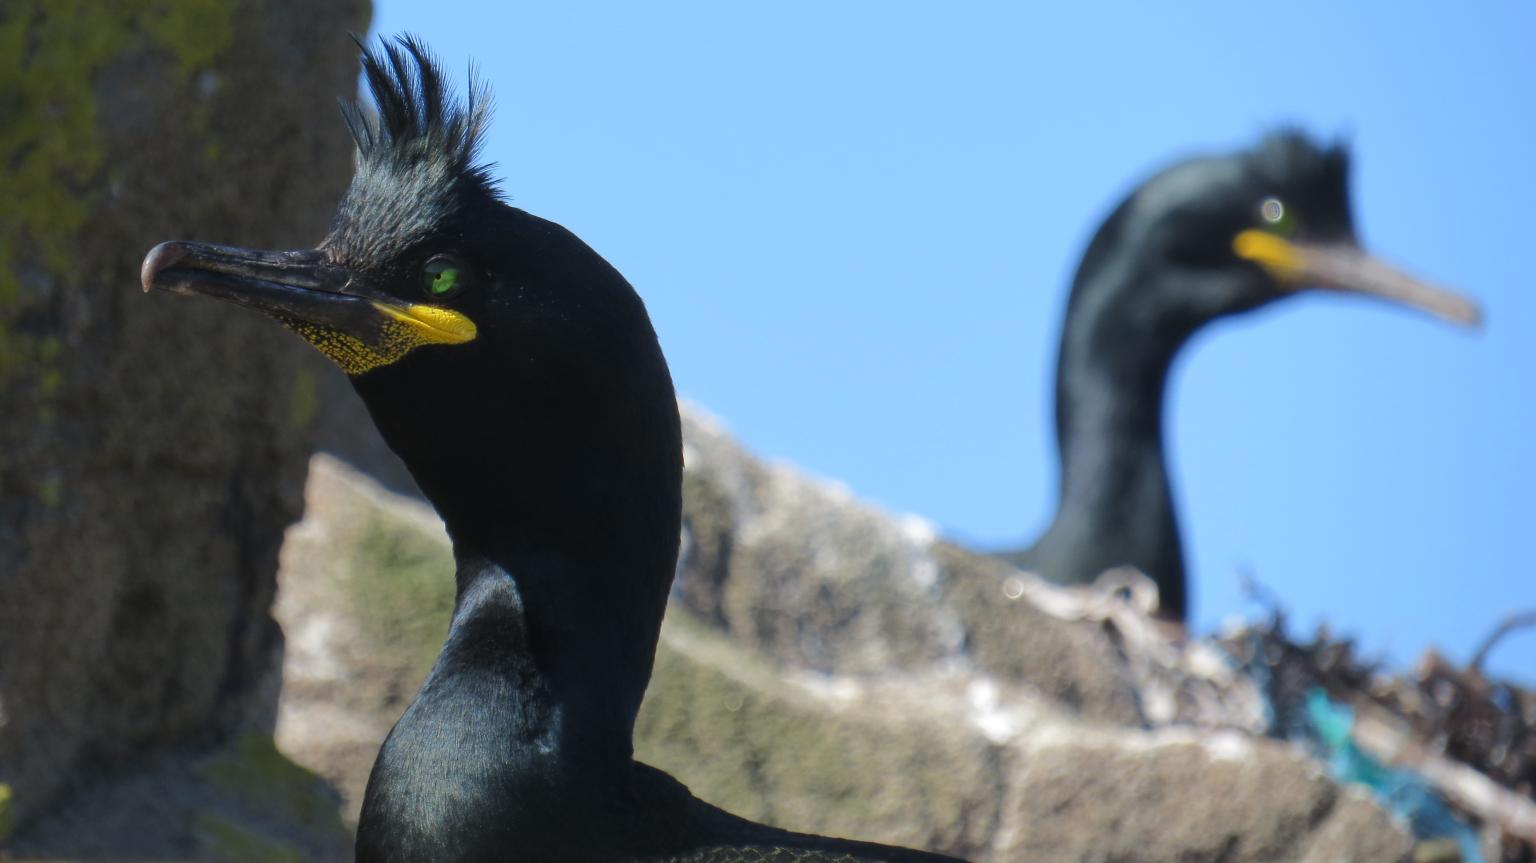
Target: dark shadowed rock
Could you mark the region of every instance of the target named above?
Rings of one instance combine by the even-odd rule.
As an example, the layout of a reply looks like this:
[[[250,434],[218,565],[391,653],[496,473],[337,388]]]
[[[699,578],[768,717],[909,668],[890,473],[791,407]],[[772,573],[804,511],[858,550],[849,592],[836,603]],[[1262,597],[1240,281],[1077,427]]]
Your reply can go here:
[[[297,516],[314,409],[318,362],[270,321],[213,304],[139,293],[139,261],[154,242],[183,237],[277,247],[314,244],[350,174],[351,143],[336,115],[335,98],[355,91],[356,63],[345,33],[367,28],[367,0],[336,3],[145,0],[72,6],[20,0],[0,10],[0,219],[0,700],[0,788],[9,787],[10,816],[23,824],[71,791],[90,797],[93,778],[159,761],[161,754],[271,732],[282,638],[269,613],[282,530]]]

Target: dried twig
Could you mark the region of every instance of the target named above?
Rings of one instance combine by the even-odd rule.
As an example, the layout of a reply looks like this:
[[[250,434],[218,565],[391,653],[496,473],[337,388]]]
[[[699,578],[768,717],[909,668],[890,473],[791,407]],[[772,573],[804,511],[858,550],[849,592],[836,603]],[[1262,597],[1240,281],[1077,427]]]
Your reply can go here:
[[[1240,566],[1236,572],[1240,592],[1247,601],[1257,604],[1274,617],[1282,616],[1284,606],[1278,594],[1257,578],[1252,569],[1246,566]]]
[[[1476,652],[1469,664],[1470,669],[1481,673],[1481,667],[1487,656],[1498,641],[1508,634],[1521,628],[1536,627],[1536,609],[1521,613],[1511,614],[1490,633]]]
[[[1503,832],[1536,844],[1536,802],[1503,787],[1468,765],[1431,752],[1410,732],[1398,727],[1393,721],[1375,715],[1373,710],[1358,713],[1352,736],[1361,748],[1383,762],[1412,768],[1449,800],[1475,815],[1485,823],[1497,825]]]

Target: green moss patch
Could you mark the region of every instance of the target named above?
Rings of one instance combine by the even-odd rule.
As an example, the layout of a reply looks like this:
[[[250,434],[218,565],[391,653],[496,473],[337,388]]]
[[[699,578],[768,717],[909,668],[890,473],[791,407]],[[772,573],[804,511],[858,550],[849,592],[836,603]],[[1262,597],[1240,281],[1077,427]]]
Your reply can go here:
[[[234,822],[216,815],[205,813],[197,817],[194,829],[202,852],[214,863],[303,863],[303,857],[295,850],[273,841]]]
[[[0,844],[3,844],[15,828],[15,819],[12,807],[13,791],[8,784],[0,783]]]
[[[443,537],[381,513],[372,513],[364,524],[352,550],[344,587],[363,635],[387,663],[425,674],[440,651],[451,618],[455,598],[454,565],[451,552]]]
[[[135,48],[172,54],[183,85],[222,54],[233,38],[232,5],[228,0],[122,0],[104,4],[88,0],[12,0],[0,18],[0,113],[7,121],[0,124],[0,216],[0,384],[26,369],[44,376],[43,389],[58,389],[45,378],[51,369],[47,337],[15,326],[27,307],[26,283],[76,279],[72,243],[96,208],[107,184],[100,181],[107,153],[97,124],[96,77],[108,63]],[[190,105],[187,123],[193,131],[207,121]]]
[[[319,776],[290,760],[279,751],[271,737],[265,734],[251,733],[242,736],[231,751],[217,755],[203,765],[201,772],[209,783],[241,804],[257,811],[273,813],[308,830],[335,830],[344,836],[347,831],[340,818],[337,799],[327,784]]]
[[[797,830],[860,837],[882,836],[887,840],[931,847],[966,848],[984,841],[997,822],[1001,775],[995,752],[977,735],[944,735],[929,721],[864,705],[841,705],[783,681],[778,671],[674,608],[668,611],[667,630],[636,730],[637,756],[683,779],[697,795],[738,814]],[[992,776],[999,786],[990,793],[982,783],[955,784],[954,775]]]

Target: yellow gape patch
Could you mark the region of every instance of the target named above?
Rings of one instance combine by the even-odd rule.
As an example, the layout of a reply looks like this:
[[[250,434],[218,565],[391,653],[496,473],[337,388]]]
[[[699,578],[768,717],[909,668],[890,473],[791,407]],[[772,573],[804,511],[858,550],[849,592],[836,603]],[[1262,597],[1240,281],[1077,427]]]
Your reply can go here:
[[[1296,281],[1304,276],[1304,262],[1302,252],[1289,241],[1265,230],[1249,229],[1236,234],[1233,241],[1233,251],[1240,257],[1260,264],[1276,279],[1287,282]]]
[[[397,361],[416,348],[431,344],[462,344],[473,340],[477,334],[477,327],[469,318],[457,312],[439,307],[417,304],[401,308],[373,302],[374,308],[387,319],[381,323],[377,340],[370,343],[336,328],[297,320],[284,320],[284,324],[306,340],[350,375],[354,376]]]

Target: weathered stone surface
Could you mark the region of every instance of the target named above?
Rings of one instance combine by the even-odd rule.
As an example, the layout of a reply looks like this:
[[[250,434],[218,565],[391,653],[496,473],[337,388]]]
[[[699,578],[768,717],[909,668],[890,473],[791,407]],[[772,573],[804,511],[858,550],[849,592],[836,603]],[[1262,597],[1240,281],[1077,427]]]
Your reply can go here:
[[[121,3],[63,4],[15,0],[0,15],[0,350],[0,788],[8,787],[9,817],[23,827],[72,783],[146,761],[168,747],[211,744],[272,725],[281,637],[269,614],[281,532],[298,514],[319,363],[270,321],[211,303],[139,293],[139,261],[154,242],[181,237],[282,247],[317,241],[349,176],[351,144],[336,117],[335,97],[355,91],[356,59],[344,33],[367,28],[367,3],[241,2],[234,0],[129,0]]]
[[[681,778],[697,795],[747,817],[803,831],[942,850],[968,858],[983,856],[998,828],[1006,776],[1000,750],[973,727],[960,698],[939,695],[964,686],[952,677],[880,684],[810,674],[786,675],[675,608],[669,615],[653,681],[637,724],[637,756]]]
[[[1069,680],[1055,686],[1015,685],[958,663],[936,662],[907,673],[838,674],[793,667],[749,649],[684,609],[669,610],[651,686],[637,726],[638,756],[678,776],[703,798],[750,817],[796,829],[932,848],[979,861],[1048,860],[1117,861],[1398,861],[1410,846],[1405,833],[1374,805],[1341,791],[1310,761],[1282,745],[1231,731],[1126,727],[1111,718],[1087,718],[1069,696],[1080,688]],[[305,518],[285,541],[278,616],[290,638],[278,737],[281,748],[341,788],[354,817],[378,745],[415,690],[442,638],[452,598],[451,560],[442,527],[424,504],[389,493],[327,456],[312,461]],[[1099,646],[1075,657],[1070,641],[1043,651],[1064,675],[1098,661]],[[1028,611],[1091,640],[1100,624],[1065,622],[1032,607]],[[967,564],[965,551],[941,548],[952,568]]]
[[[322,779],[279,754],[270,737],[253,731],[222,748],[167,750],[139,762],[110,781],[97,782],[27,828],[0,858],[23,863],[46,860],[179,860],[215,863],[268,863],[351,859],[352,834],[338,815],[338,796]]]
[[[789,666],[844,673],[882,673],[923,667],[966,668],[1039,690],[1087,717],[1125,723],[1140,722],[1133,689],[1117,672],[1118,662],[1109,642],[1090,628],[1065,623],[1004,592],[1011,567],[938,540],[932,527],[916,517],[896,518],[856,500],[843,488],[815,480],[791,468],[764,464],[745,451],[706,413],[685,405],[685,537],[673,599],[738,640]]]
[[[1019,572],[989,556],[972,553],[939,539],[931,525],[916,516],[896,517],[858,500],[840,485],[815,479],[787,466],[764,463],[746,451],[707,412],[686,403],[681,405],[685,443],[684,531],[672,603],[783,667],[847,674],[907,673],[917,669],[979,674],[996,679],[1005,688],[1022,688],[1044,695],[1085,719],[1135,725],[1160,724],[1176,718],[1203,724],[1251,726],[1258,704],[1220,705],[1213,722],[1210,690],[1188,693],[1187,657],[1173,655],[1162,680],[1148,681],[1148,669],[1127,667],[1122,633],[1113,634],[1060,610],[1085,600]],[[420,497],[402,463],[380,442],[356,397],[345,388],[325,393],[320,444],[397,492]],[[1055,600],[1056,612],[1045,612],[1040,597]]]
[[[1177,730],[1113,735],[1047,733],[1021,740],[1017,751],[1018,781],[1008,805],[1008,830],[997,851],[1003,860],[1149,861],[1307,860],[1396,861],[1407,858],[1413,842],[1380,808],[1344,791],[1325,777],[1317,765],[1280,744],[1227,731],[1199,735]]]
[[[287,652],[277,730],[279,748],[329,780],[344,795],[346,817],[355,822],[369,771],[387,732],[414,695],[443,641],[454,598],[453,565],[446,535],[433,510],[413,499],[393,496],[372,481],[322,454],[312,459],[304,520],[290,528],[282,550],[279,593],[274,612],[285,630]]]
[[[845,489],[814,481],[787,467],[766,465],[746,456],[725,434],[697,412],[689,411],[685,439],[687,539],[674,594],[692,610],[739,639],[788,664],[827,671],[875,671],[937,662],[959,655],[964,636],[952,614],[908,614],[913,607],[933,608],[938,590],[937,566],[929,553],[933,530],[918,518],[903,522],[856,503]]]

